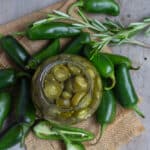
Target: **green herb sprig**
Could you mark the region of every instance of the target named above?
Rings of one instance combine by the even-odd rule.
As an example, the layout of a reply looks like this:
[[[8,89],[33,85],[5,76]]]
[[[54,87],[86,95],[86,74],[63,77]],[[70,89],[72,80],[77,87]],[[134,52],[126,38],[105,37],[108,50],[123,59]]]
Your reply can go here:
[[[91,37],[94,39],[92,43],[92,46],[94,50],[94,53],[96,53],[100,51],[106,46],[111,44],[112,45],[131,44],[133,44],[148,48],[150,48],[150,46],[142,42],[132,39],[132,37],[133,37],[142,30],[146,28],[148,28],[145,33],[147,35],[149,35],[150,33],[150,18],[146,19],[145,19],[141,22],[132,23],[130,24],[126,27],[120,23],[116,21],[113,21],[107,18],[106,18],[104,22],[102,22],[96,19],[94,19],[88,18],[78,7],[77,12],[77,16],[78,14],[79,18],[73,16],[66,13],[60,11],[54,10],[53,13],[48,14],[48,18],[44,19],[34,23],[33,25],[38,25],[42,23],[53,21],[59,21],[60,19],[62,20],[71,22],[72,26],[73,24],[75,28],[83,29],[83,30],[87,29],[91,31],[92,31]]]

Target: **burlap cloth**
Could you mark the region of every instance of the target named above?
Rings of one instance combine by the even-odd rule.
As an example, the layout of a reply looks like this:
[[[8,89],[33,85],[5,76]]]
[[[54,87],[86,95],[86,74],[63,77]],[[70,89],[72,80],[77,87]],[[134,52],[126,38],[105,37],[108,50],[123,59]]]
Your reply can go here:
[[[140,121],[137,117],[133,111],[125,110],[118,106],[117,109],[117,115],[116,119],[113,123],[113,124],[109,125],[104,134],[102,138],[96,145],[92,145],[91,143],[96,141],[98,139],[99,135],[99,124],[95,121],[94,117],[88,119],[88,120],[84,121],[77,125],[76,126],[89,130],[94,133],[97,137],[93,140],[95,141],[86,142],[85,145],[87,150],[116,150],[122,145],[127,143],[136,136],[140,135],[144,128]],[[15,21],[9,23],[5,25],[0,25],[0,33],[6,34],[14,32],[23,30],[28,24],[36,20],[43,18],[46,14],[46,12],[50,12],[55,9],[63,11],[66,11],[66,8],[75,0],[68,0],[68,1],[57,3],[46,8],[42,10],[21,18]],[[27,150],[62,150],[64,146],[59,142],[57,141],[49,141],[37,139],[33,134],[34,133],[30,132],[26,139],[26,142]],[[25,47],[30,53],[33,53],[37,51],[43,47],[47,42],[48,41],[37,41],[33,42],[29,41],[24,37],[19,37],[18,39]],[[4,52],[3,53],[0,49],[0,64],[2,64],[6,67],[10,66],[14,66],[12,62],[8,59]],[[65,42],[63,39],[63,43]]]

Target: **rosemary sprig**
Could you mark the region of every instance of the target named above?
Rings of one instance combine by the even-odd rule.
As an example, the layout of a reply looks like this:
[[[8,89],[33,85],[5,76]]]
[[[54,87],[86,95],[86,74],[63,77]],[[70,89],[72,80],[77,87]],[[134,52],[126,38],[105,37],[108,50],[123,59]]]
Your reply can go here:
[[[106,46],[110,44],[114,45],[129,44],[134,44],[145,47],[150,48],[150,46],[145,44],[145,43],[140,42],[130,38],[134,37],[139,31],[140,31],[146,28],[148,28],[145,33],[147,35],[149,35],[150,33],[150,18],[148,18],[144,20],[141,22],[132,23],[130,24],[126,27],[120,23],[115,21],[109,20],[111,19],[106,18],[104,22],[100,22],[99,20],[95,19],[88,18],[78,7],[77,12],[77,13],[80,18],[80,19],[66,13],[59,11],[54,10],[53,13],[49,14],[47,19],[44,19],[34,23],[33,25],[37,25],[43,23],[53,21],[57,21],[61,19],[62,20],[67,21],[71,21],[71,24],[75,26],[76,28],[92,30],[93,32],[91,35],[92,39],[96,39],[93,43],[92,41],[93,48],[95,52],[96,53],[100,51]]]

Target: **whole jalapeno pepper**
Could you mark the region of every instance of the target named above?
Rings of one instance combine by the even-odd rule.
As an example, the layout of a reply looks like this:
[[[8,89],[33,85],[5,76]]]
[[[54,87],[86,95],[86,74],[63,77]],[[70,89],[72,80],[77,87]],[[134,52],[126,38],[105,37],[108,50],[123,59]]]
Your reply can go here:
[[[15,110],[15,114],[18,121],[19,122],[26,123],[30,126],[33,125],[33,124],[35,120],[35,109],[33,105],[31,97],[30,80],[26,77],[22,77],[19,82],[20,83],[19,92],[19,93],[16,100]]]
[[[137,70],[141,67],[133,67],[132,65],[132,61],[127,57],[120,55],[107,53],[103,53],[103,55],[107,56],[113,63],[114,65],[118,65],[122,63],[125,63],[127,65],[128,69]]]
[[[0,133],[0,149],[3,150],[9,149],[14,147],[17,144],[19,144],[20,147],[23,147],[24,145],[24,141],[27,134],[29,130],[29,126],[25,124],[21,123],[22,124],[18,123],[15,122],[13,123],[6,128]]]
[[[63,38],[70,37],[78,35],[81,31],[72,25],[68,23],[58,22],[50,22],[46,23],[42,23],[37,25],[30,25],[25,32],[26,36],[31,40],[41,40],[50,39]]]
[[[8,88],[9,87],[15,84],[18,78],[24,76],[29,76],[27,73],[23,72],[18,72],[15,70],[11,68],[6,68],[8,69],[0,69],[0,89]]]
[[[107,124],[112,123],[114,121],[116,114],[116,101],[112,90],[104,90],[103,93],[102,99],[100,104],[96,112],[96,119],[99,124],[100,122],[101,127],[101,131],[100,135],[101,133],[100,137],[101,137],[104,131],[104,130],[107,126]]]
[[[28,62],[26,66],[26,68],[31,69],[36,69],[38,65],[48,58],[52,56],[54,56],[60,53],[60,43],[59,39],[55,39],[57,40],[53,40],[55,41],[53,42],[45,49],[43,49],[32,56],[30,60]]]
[[[12,36],[10,35],[6,35],[8,36],[2,36],[0,39],[0,44],[2,48],[13,61],[20,67],[24,69],[25,66],[27,62],[30,57],[30,56],[23,46]]]
[[[42,121],[40,122],[33,127],[34,134],[39,138],[42,139],[56,140],[60,140],[62,139],[60,135],[58,134],[57,133],[57,132],[53,130],[55,128],[59,130],[64,134],[72,141],[78,142],[82,142],[86,141],[91,140],[94,138],[94,134],[90,132],[79,128],[71,127],[67,125],[68,126],[64,125],[59,125],[55,123],[52,123],[48,121]]]
[[[122,63],[122,64],[116,66],[116,72],[115,70],[116,80],[115,91],[117,99],[124,108],[130,109],[134,110],[137,114],[144,118],[144,116],[137,106],[138,101],[138,97],[136,93],[133,85],[132,82],[129,71],[128,66],[126,64]]]
[[[115,16],[119,15],[120,11],[120,7],[119,7],[118,3],[113,0],[78,0],[77,2],[72,5],[71,6],[69,10],[69,13],[72,13],[70,12],[74,9],[72,8],[79,7],[80,7],[87,12],[94,13],[108,14],[109,15]]]
[[[9,93],[5,92],[0,92],[0,130],[3,126],[4,122],[6,119],[10,111],[11,103],[11,97]]]
[[[76,38],[71,42],[73,43],[71,43],[67,46],[63,52],[63,53],[68,54],[79,54],[85,44],[87,44],[91,42],[90,35],[90,34],[86,32],[82,32],[78,37],[74,37]]]
[[[91,49],[90,51],[88,48],[84,50],[84,54],[89,60],[90,58],[90,60],[96,68],[99,73],[103,78],[107,79],[107,83],[109,83],[105,86],[105,90],[109,90],[113,88],[115,85],[115,81],[116,83],[115,79],[114,66],[111,60],[106,56],[101,53],[98,53],[94,55],[91,53]]]
[[[69,138],[59,130],[55,128],[56,129],[52,129],[58,133],[58,135],[60,135],[66,146],[66,150],[85,150],[85,149],[84,145],[80,142],[74,142],[69,139],[71,138]]]
[[[0,89],[9,87],[10,86],[16,83],[16,73],[14,69],[9,68],[7,69],[0,69]]]
[[[23,137],[23,131],[22,126],[17,124],[18,125],[14,125],[10,126],[10,127],[0,134],[0,149],[2,150],[6,150],[14,146],[18,143],[22,144],[21,143],[21,141]]]

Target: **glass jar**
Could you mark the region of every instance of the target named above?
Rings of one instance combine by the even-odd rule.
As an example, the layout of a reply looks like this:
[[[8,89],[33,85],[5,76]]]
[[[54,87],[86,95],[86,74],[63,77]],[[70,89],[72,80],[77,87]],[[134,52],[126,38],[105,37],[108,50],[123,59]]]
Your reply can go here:
[[[99,105],[101,100],[102,94],[102,82],[100,77],[97,71],[93,65],[87,60],[81,56],[65,54],[61,54],[54,57],[49,58],[43,63],[39,66],[34,75],[32,81],[32,96],[34,104],[40,117],[45,119],[50,120],[61,123],[66,123],[70,124],[79,122],[89,117],[95,112]]]

